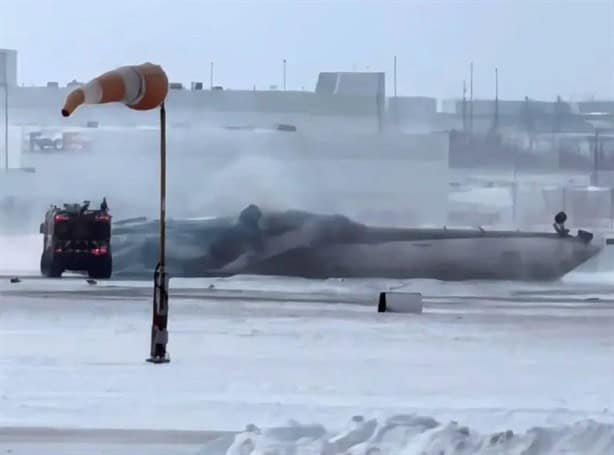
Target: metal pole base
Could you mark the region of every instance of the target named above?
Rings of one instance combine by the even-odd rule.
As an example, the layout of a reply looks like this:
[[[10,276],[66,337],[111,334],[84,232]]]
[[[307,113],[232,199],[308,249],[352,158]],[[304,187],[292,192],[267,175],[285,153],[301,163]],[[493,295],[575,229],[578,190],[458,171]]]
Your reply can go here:
[[[145,360],[147,361],[147,362],[155,364],[159,364],[170,363],[170,358],[168,355],[168,353],[167,353],[163,356],[165,357],[151,357]]]
[[[168,291],[169,287],[168,282],[169,277],[162,267],[158,266],[155,272],[154,277],[153,319],[151,333],[151,343],[150,356],[146,361],[154,364],[169,363],[170,358],[166,349],[168,341],[167,321],[168,315]]]

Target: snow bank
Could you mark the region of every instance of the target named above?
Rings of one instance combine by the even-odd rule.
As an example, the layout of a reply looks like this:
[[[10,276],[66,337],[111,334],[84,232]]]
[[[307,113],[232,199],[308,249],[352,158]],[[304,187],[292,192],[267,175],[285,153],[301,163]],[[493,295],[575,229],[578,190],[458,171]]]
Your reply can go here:
[[[233,436],[226,436],[206,445],[198,455],[224,454],[228,455],[267,454],[315,454],[330,455],[337,454],[360,455],[390,454],[455,455],[487,455],[495,454],[524,455],[551,455],[565,453],[576,453],[585,455],[614,454],[614,425],[604,424],[589,420],[558,427],[535,427],[519,435],[510,430],[491,434],[480,434],[454,422],[442,424],[431,418],[414,415],[399,415],[381,421],[376,419],[367,420],[360,416],[354,417],[345,429],[334,434],[321,425],[313,424],[308,425],[291,422],[287,426],[262,430],[250,424],[245,431]]]

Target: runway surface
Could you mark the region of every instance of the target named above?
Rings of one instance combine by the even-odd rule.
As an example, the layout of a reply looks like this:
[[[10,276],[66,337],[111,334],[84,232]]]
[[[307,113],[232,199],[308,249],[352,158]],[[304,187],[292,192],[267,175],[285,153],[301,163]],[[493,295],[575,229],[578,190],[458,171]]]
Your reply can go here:
[[[611,388],[614,366],[610,359],[614,341],[613,285],[593,274],[575,274],[558,283],[467,282],[447,283],[425,280],[306,280],[248,276],[223,279],[171,279],[170,333],[169,350],[172,362],[159,367],[147,363],[151,317],[151,282],[109,281],[91,285],[79,276],[50,281],[25,273],[19,283],[10,283],[7,273],[0,280],[0,405],[0,447],[24,454],[39,453],[44,445],[68,454],[95,447],[103,453],[121,453],[136,445],[151,453],[196,453],[214,432],[241,431],[250,423],[263,428],[287,425],[288,420],[320,424],[332,432],[340,430],[353,414],[384,419],[400,414],[419,414],[444,422],[457,421],[477,432],[525,431],[535,426],[556,427],[592,419],[603,424],[614,423],[614,393]],[[426,295],[423,315],[378,314],[374,308],[378,292],[388,289],[418,291]]]

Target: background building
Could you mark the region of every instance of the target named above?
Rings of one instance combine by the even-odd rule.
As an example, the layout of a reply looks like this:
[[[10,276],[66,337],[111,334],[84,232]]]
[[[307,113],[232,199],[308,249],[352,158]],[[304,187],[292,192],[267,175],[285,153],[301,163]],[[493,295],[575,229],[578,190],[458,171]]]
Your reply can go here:
[[[17,86],[17,50],[0,49],[0,85],[7,85],[11,87]]]

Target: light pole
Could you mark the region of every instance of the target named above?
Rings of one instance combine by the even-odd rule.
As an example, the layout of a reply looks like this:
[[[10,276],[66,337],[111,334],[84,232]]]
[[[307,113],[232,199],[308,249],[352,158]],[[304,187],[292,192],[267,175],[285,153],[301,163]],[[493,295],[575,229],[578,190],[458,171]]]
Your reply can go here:
[[[395,54],[394,59],[393,77],[394,95],[395,99],[397,96],[397,57]]]
[[[9,95],[8,80],[8,59],[6,53],[2,53],[2,64],[4,72],[2,83],[4,91],[4,134],[4,162],[5,170],[8,171],[9,166],[8,143],[8,99]]]
[[[592,186],[598,186],[599,182],[599,172],[600,162],[599,149],[599,145],[600,139],[599,141],[600,130],[598,127],[594,127],[593,150],[593,169],[591,175],[590,181]]]
[[[286,91],[286,74],[287,76],[286,69],[287,65],[287,61],[284,57],[283,62],[283,90]]]
[[[473,95],[473,75],[474,73],[473,62],[470,62],[470,116],[470,134],[473,135],[474,117]]]
[[[498,68],[495,68],[495,95],[494,112],[494,116],[493,129],[496,135],[497,131],[498,133],[499,121],[499,98],[498,93],[499,95],[498,74]]]
[[[168,78],[162,67],[148,63],[136,66],[126,66],[103,74],[93,79],[84,86],[73,90],[67,97],[62,112],[63,117],[69,117],[81,104],[99,104],[119,102],[134,110],[146,110],[160,108],[160,258],[154,274],[153,312],[151,334],[150,356],[147,361],[155,364],[166,363],[170,361],[166,348],[168,341],[167,323],[168,319],[168,276],[165,269],[166,203],[166,114],[164,102],[168,92]]]
[[[8,171],[9,167],[8,140],[8,94],[9,92],[8,83],[5,76],[4,85],[3,83],[4,91],[4,160],[5,170]]]
[[[463,80],[462,111],[462,122],[463,132],[466,140],[467,132],[467,117],[466,113],[467,109],[466,94],[466,82],[467,81]]]

